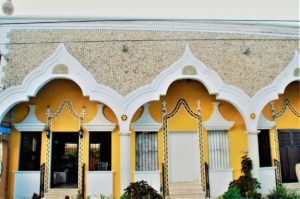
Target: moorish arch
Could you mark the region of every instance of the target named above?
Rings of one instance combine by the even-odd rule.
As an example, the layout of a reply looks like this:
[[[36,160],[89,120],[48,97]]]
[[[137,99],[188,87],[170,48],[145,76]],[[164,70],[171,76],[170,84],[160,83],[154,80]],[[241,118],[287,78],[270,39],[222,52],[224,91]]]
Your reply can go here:
[[[271,101],[278,98],[278,95],[283,93],[288,84],[294,81],[300,81],[300,64],[299,66],[300,54],[296,51],[293,58],[284,70],[277,77],[271,84],[263,88],[252,97],[251,97],[242,90],[235,86],[226,84],[216,72],[208,67],[193,55],[188,46],[187,46],[183,55],[179,60],[175,62],[169,67],[159,74],[154,81],[150,84],[139,88],[127,96],[124,110],[128,114],[129,122],[137,109],[145,103],[159,99],[161,95],[165,95],[170,85],[174,82],[181,79],[189,79],[201,82],[207,89],[210,95],[216,95],[216,100],[223,100],[230,103],[239,111],[243,118],[248,132],[256,132],[258,123],[259,116],[264,106]]]
[[[33,70],[30,74],[26,76],[21,85],[15,86],[8,89],[4,91],[0,94],[0,122],[4,118],[5,114],[18,103],[23,102],[29,101],[29,98],[36,96],[40,89],[43,87],[49,82],[56,79],[67,79],[72,81],[76,83],[80,88],[84,96],[88,96],[91,101],[97,101],[103,103],[112,109],[114,113],[120,115],[121,105],[121,97],[118,93],[111,89],[105,86],[97,84],[97,83],[93,76],[70,54],[62,43],[61,43],[52,55],[43,62],[40,66]]]
[[[129,122],[132,117],[138,108],[144,104],[151,101],[159,100],[160,96],[165,95],[168,89],[172,83],[178,80],[186,79],[198,81],[204,85],[208,91],[209,95],[216,95],[216,100],[222,100],[228,102],[234,106],[241,114],[245,121],[247,128],[247,118],[249,118],[249,114],[251,111],[251,107],[248,105],[251,104],[251,98],[242,90],[237,87],[225,83],[217,73],[213,70],[209,68],[202,62],[194,56],[188,46],[187,46],[182,57],[181,58],[159,74],[151,84],[139,88],[127,96],[126,97],[126,101],[124,111],[128,114]]]
[[[278,94],[282,93],[287,85],[291,82],[300,79],[299,70],[299,55],[297,51],[294,57],[283,72],[269,85],[259,91],[255,96],[251,97],[242,90],[235,86],[226,84],[216,72],[208,67],[193,55],[188,46],[186,48],[182,57],[158,75],[152,83],[141,87],[124,97],[112,89],[103,85],[98,84],[90,72],[89,72],[70,54],[62,43],[61,43],[52,55],[48,58],[37,68],[30,73],[23,81],[21,85],[12,87],[6,90],[0,94],[0,120],[1,122],[5,115],[14,105],[21,102],[28,101],[29,97],[35,96],[38,91],[48,82],[54,79],[68,79],[73,81],[80,86],[84,96],[89,96],[90,100],[95,101],[100,101],[110,107],[117,117],[121,132],[129,132],[130,126],[130,122],[135,112],[144,104],[150,101],[158,100],[160,96],[166,94],[168,88],[174,81],[182,79],[189,79],[199,81],[205,86],[211,95],[216,95],[216,100],[223,100],[232,104],[241,114],[245,122],[248,132],[253,132],[257,130],[258,116],[265,105],[272,100],[278,98]]]
[[[280,94],[284,94],[285,90],[292,82],[296,81],[300,81],[300,54],[296,51],[293,58],[283,71],[280,73],[272,83],[258,91],[252,98],[252,102],[253,112],[258,114],[262,112],[263,108],[270,102],[278,99]]]

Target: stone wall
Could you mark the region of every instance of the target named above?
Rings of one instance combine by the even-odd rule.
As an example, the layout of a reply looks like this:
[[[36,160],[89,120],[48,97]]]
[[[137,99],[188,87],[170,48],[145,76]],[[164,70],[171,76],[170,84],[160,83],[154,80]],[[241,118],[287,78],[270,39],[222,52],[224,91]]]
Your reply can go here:
[[[249,95],[253,95],[259,90],[272,82],[273,79],[283,70],[293,57],[296,49],[299,49],[299,41],[294,39],[287,38],[279,36],[264,36],[229,34],[205,33],[201,32],[127,31],[70,30],[57,30],[23,31],[18,30],[9,32],[10,43],[8,46],[8,53],[9,61],[5,68],[5,78],[4,82],[7,87],[21,84],[26,75],[39,65],[54,52],[59,43],[63,42],[70,53],[85,67],[92,73],[98,83],[108,86],[125,96],[139,87],[151,83],[160,72],[176,61],[182,56],[185,46],[188,44],[195,56],[202,61],[209,67],[216,71],[226,83],[235,85],[243,90]],[[122,49],[125,44],[129,47],[127,52],[123,52]],[[244,53],[249,47],[249,54]]]

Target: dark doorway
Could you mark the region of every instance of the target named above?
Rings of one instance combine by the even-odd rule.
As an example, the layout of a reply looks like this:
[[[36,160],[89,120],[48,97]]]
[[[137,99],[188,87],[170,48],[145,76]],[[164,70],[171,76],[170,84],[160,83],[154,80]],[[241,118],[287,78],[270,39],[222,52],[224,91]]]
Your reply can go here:
[[[269,130],[260,130],[260,133],[258,134],[259,152],[260,167],[270,167],[272,166],[271,153],[270,141],[269,134]]]
[[[300,130],[298,129],[295,129],[291,130],[280,130],[278,131],[280,152],[281,170],[282,176],[282,182],[285,183],[293,182],[297,182],[296,172],[295,171],[295,165],[300,162]]]
[[[51,188],[78,188],[78,145],[79,137],[78,133],[53,133],[52,142],[52,158],[51,181]]]

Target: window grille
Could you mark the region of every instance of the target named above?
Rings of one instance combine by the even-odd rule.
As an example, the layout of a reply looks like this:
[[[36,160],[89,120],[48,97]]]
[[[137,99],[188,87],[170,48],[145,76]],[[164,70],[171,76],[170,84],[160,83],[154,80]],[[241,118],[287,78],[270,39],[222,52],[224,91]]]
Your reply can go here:
[[[157,132],[136,132],[136,171],[154,171],[158,170],[158,161]]]
[[[208,130],[209,148],[209,164],[211,169],[226,169],[230,168],[229,148],[228,141],[228,131],[226,130],[210,130],[209,132]]]

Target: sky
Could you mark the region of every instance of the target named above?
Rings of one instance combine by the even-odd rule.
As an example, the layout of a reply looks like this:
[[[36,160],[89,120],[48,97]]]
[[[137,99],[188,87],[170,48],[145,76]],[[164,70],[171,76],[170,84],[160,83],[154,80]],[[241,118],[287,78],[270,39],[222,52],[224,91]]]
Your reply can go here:
[[[15,9],[13,16],[70,16],[74,17],[79,16],[118,17],[157,18],[187,18],[210,19],[232,19],[267,20],[299,20],[299,0],[11,0]],[[0,0],[1,5],[7,0]],[[0,16],[4,16],[2,12]]]

